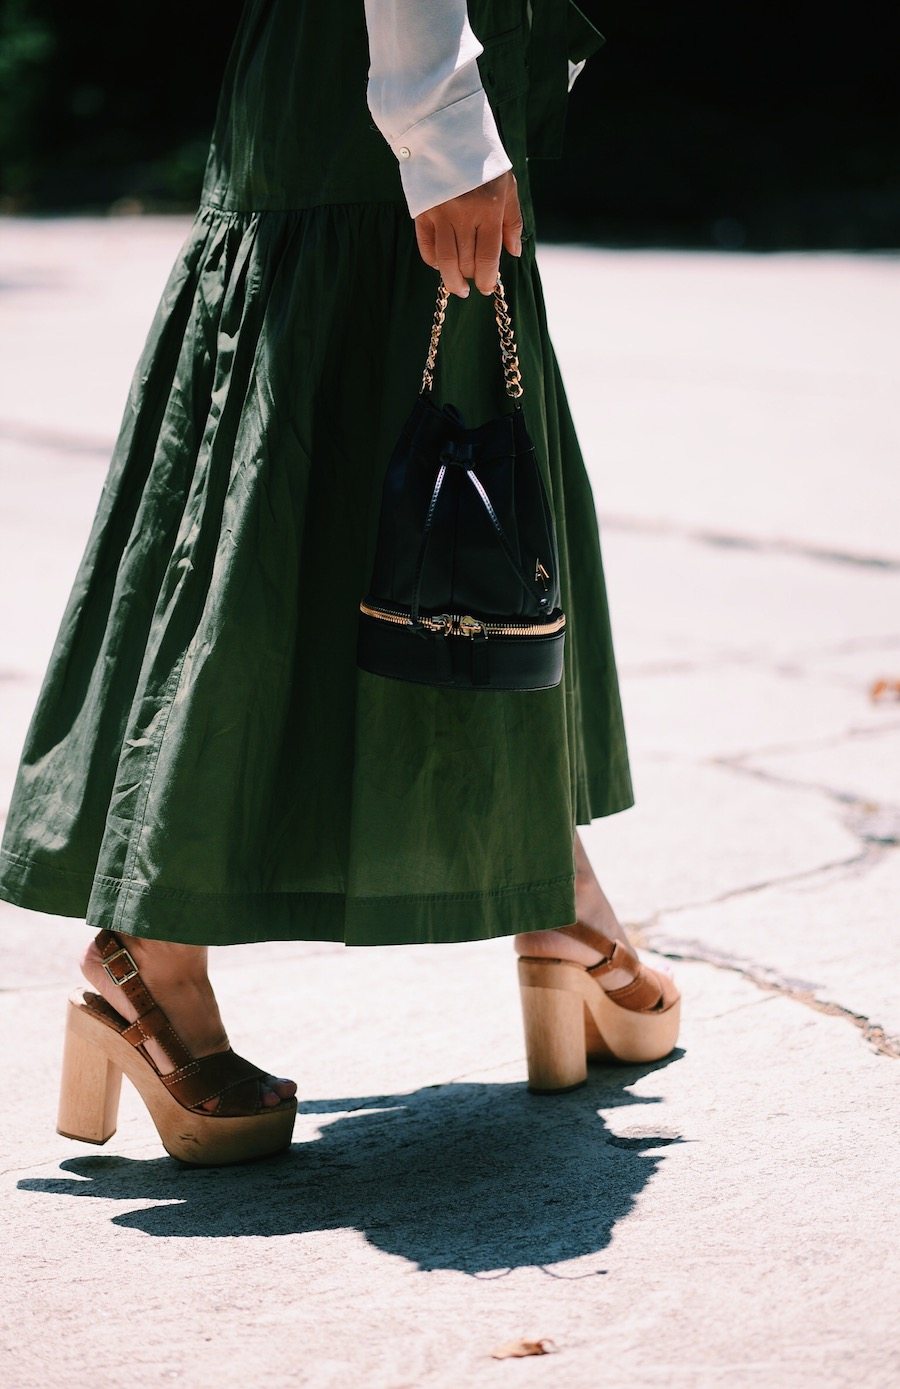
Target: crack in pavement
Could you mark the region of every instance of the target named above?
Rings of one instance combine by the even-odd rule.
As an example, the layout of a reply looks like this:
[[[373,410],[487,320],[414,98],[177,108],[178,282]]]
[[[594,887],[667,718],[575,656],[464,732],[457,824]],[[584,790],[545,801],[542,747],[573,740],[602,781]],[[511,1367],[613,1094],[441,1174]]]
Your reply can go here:
[[[900,715],[894,720],[882,725],[853,726],[813,739],[806,738],[789,742],[763,744],[754,748],[732,753],[715,754],[708,760],[726,765],[740,764],[751,758],[799,751],[806,752],[832,748],[848,741],[875,738],[898,731],[900,727]],[[775,775],[764,771],[763,775]]]
[[[662,937],[655,941],[652,935],[643,934],[642,943],[649,949],[667,959],[709,965],[715,968],[737,974],[767,993],[784,997],[824,1014],[843,1018],[861,1031],[863,1038],[877,1054],[900,1059],[900,1037],[887,1033],[881,1025],[873,1023],[870,1019],[832,1000],[816,998],[814,987],[806,982],[785,978],[769,967],[756,965],[723,952],[712,951],[695,941],[680,942],[673,938]]]
[[[772,771],[751,765],[751,760],[756,758],[822,751],[839,746],[850,741],[873,739],[900,732],[900,717],[885,724],[867,727],[851,727],[814,739],[806,738],[784,742],[763,743],[755,747],[731,752],[696,754],[652,748],[644,749],[641,755],[645,761],[666,764],[684,762],[734,771],[798,789],[823,792],[831,796],[870,807],[874,804],[870,797],[850,792],[842,793],[816,783],[791,779]]]
[[[630,662],[626,659],[619,660],[619,670],[622,677],[636,678],[697,673],[708,673],[710,669],[752,669],[763,673],[810,680],[844,689],[859,690],[863,680],[835,672],[822,671],[816,663],[845,656],[871,653],[875,656],[896,652],[900,659],[900,635],[892,631],[878,636],[850,637],[837,641],[792,650],[790,655],[773,652],[766,648],[748,647],[744,648],[728,647],[711,648],[697,655],[675,658],[665,655]],[[881,728],[867,729],[850,729],[850,736],[870,732],[882,732]]]
[[[823,672],[798,660],[775,655],[768,657],[758,651],[718,650],[701,655],[674,660],[662,657],[630,662],[626,659],[619,661],[618,668],[623,681],[699,674],[708,676],[710,672],[743,673],[748,670],[762,675],[813,683],[860,696],[863,687],[871,684],[879,677],[874,674],[871,680],[835,672]],[[858,728],[853,727],[835,737],[852,736],[896,730],[900,725],[899,719],[893,723]],[[801,659],[814,661],[821,658],[813,653]],[[873,645],[873,651],[884,651],[885,643]],[[869,702],[873,705],[877,702],[869,695]],[[900,665],[900,647],[896,659]]]
[[[715,895],[691,901],[660,907],[642,921],[632,921],[625,923],[629,928],[641,933],[653,930],[660,917],[713,906],[745,895],[763,891],[770,887],[777,887],[801,881],[837,869],[857,869],[869,867],[871,859],[881,857],[877,848],[867,844],[861,851],[849,857],[829,861],[810,867],[734,888],[726,889]]]
[[[781,537],[767,538],[692,526],[688,523],[656,520],[617,513],[599,513],[600,529],[637,532],[668,537],[675,537],[721,548],[750,550],[768,554],[775,553],[832,564],[847,565],[890,572],[900,572],[900,558],[840,550],[828,546]]]
[[[864,636],[843,638],[839,641],[823,647],[809,648],[806,652],[801,652],[801,657],[809,654],[826,656],[831,655],[853,654],[885,646],[900,648],[900,635],[892,633],[881,637]]]
[[[900,1036],[889,1033],[881,1025],[833,1000],[817,998],[814,985],[807,981],[785,977],[773,968],[708,948],[696,940],[682,940],[656,928],[660,918],[680,911],[700,909],[739,897],[841,870],[854,876],[866,871],[885,858],[884,840],[876,843],[865,840],[853,826],[847,826],[862,840],[860,852],[846,859],[835,860],[815,867],[726,891],[698,902],[660,909],[644,921],[628,923],[636,946],[650,950],[667,959],[705,964],[737,974],[767,993],[787,998],[827,1015],[841,1017],[858,1028],[866,1041],[877,1054],[900,1059]]]
[[[701,1017],[695,1016],[694,1021],[699,1022],[705,1022],[719,1020],[750,1008],[757,1008],[775,1000],[776,996],[773,992],[761,997],[752,999],[748,1001],[714,1014],[708,1014]]]
[[[775,787],[808,792],[828,799],[842,810],[841,820],[845,828],[859,840],[864,856],[870,855],[874,846],[890,847],[900,844],[900,804],[875,801],[871,797],[820,783],[788,776],[750,765],[744,759],[792,750],[788,744],[779,749],[772,748],[755,752],[706,758],[707,765],[736,772],[766,782]],[[831,746],[830,739],[819,743],[794,745],[794,750]],[[844,737],[866,737],[867,730],[856,730]]]

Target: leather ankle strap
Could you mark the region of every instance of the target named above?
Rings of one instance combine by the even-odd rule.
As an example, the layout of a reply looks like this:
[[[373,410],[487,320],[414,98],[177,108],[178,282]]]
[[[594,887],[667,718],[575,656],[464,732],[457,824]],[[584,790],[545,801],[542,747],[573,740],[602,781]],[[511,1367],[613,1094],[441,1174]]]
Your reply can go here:
[[[154,1040],[162,1047],[175,1070],[192,1064],[194,1059],[143,982],[134,958],[118,935],[104,928],[99,931],[94,943],[99,952],[107,976],[123,993],[136,1010],[138,1018],[121,1034],[136,1048],[150,1040]]]
[[[665,1005],[670,991],[664,975],[660,975],[646,967],[631,945],[619,940],[611,941],[600,933],[578,922],[565,928],[566,934],[595,950],[605,950],[605,955],[596,965],[586,967],[587,973],[594,977],[605,975],[615,970],[623,970],[629,977],[629,982],[615,989],[607,991],[609,997],[622,1006],[639,1011],[652,1010]]]
[[[614,953],[617,942],[611,940],[598,931],[585,925],[579,921],[564,928],[565,934],[593,949],[602,952],[603,958],[591,969],[596,969],[610,960]]]

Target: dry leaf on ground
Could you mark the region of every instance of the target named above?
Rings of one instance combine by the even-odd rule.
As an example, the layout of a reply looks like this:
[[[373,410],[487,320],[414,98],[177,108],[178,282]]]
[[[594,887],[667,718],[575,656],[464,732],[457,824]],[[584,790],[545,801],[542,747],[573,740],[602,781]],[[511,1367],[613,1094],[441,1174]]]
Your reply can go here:
[[[881,678],[872,682],[869,690],[870,698],[874,701],[892,696],[900,700],[900,678]]]
[[[496,1359],[515,1358],[553,1353],[558,1349],[551,1338],[541,1338],[536,1340],[521,1339],[507,1343],[491,1352],[491,1357]]]

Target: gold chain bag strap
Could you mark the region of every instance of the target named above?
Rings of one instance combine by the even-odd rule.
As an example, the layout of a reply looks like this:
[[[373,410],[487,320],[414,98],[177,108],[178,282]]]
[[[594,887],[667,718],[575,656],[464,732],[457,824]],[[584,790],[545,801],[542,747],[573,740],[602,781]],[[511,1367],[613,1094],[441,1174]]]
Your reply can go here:
[[[566,618],[560,606],[557,541],[552,510],[519,400],[524,390],[512,318],[502,280],[498,279],[493,298],[505,394],[513,403],[512,410],[471,428],[455,404],[438,405],[434,398],[434,374],[449,301],[446,285],[439,286],[420,392],[389,460],[383,484],[375,557],[368,589],[359,606],[357,662],[361,669],[390,678],[471,690],[541,689],[558,685],[562,677]]]
[[[497,283],[493,292],[494,314],[498,330],[506,393],[510,399],[519,399],[523,392],[517,346],[502,279],[498,277]],[[449,291],[441,280],[432,325],[430,343],[420,389],[422,393],[433,391],[433,377],[438,349],[449,300]]]

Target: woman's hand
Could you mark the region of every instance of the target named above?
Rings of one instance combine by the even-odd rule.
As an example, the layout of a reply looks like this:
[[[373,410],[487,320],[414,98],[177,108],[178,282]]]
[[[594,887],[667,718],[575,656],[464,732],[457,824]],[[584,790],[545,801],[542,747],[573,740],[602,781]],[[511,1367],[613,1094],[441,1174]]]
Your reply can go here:
[[[515,177],[510,170],[479,187],[435,206],[415,218],[416,235],[421,256],[425,263],[439,271],[448,290],[462,298],[469,296],[468,280],[472,280],[484,295],[492,294],[497,282],[501,248],[516,256],[521,255],[521,237],[523,224]]]

